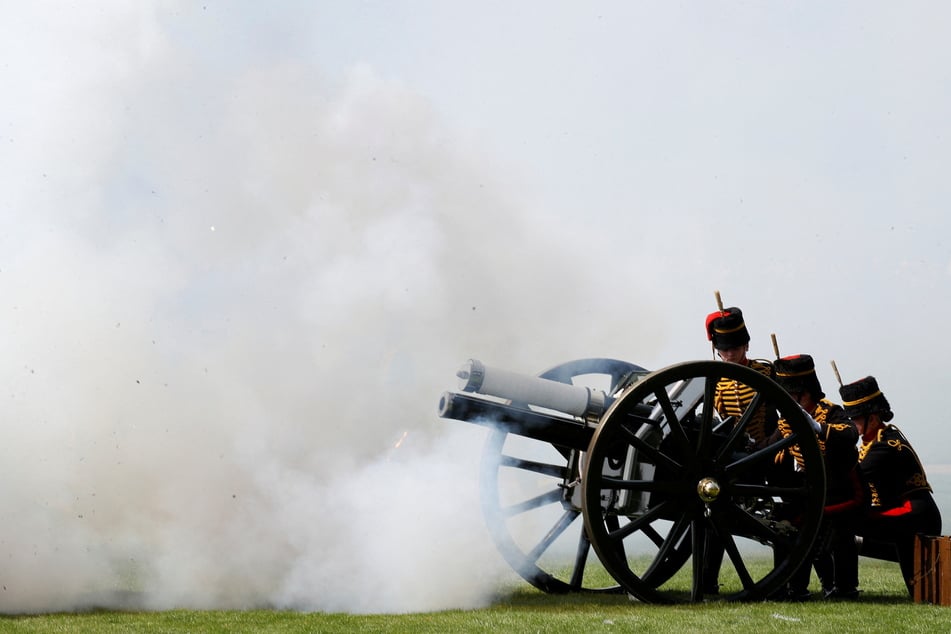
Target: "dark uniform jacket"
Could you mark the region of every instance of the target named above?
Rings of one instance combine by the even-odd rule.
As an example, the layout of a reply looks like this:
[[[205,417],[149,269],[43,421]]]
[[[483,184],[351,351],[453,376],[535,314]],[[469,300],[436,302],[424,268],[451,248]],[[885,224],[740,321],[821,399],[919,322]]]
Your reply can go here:
[[[814,417],[820,425],[818,436],[820,448],[823,454],[826,471],[826,505],[825,509],[827,513],[854,509],[868,504],[867,487],[862,478],[858,463],[858,454],[857,443],[859,436],[854,424],[850,421],[842,407],[822,398],[817,407]]]
[[[870,488],[872,510],[883,512],[903,506],[909,498],[918,493],[930,493],[932,489],[926,478],[925,472],[917,455],[899,429],[892,424],[880,429],[877,437],[862,445],[859,455],[859,462],[862,473]]]
[[[857,509],[867,504],[868,495],[858,467],[858,431],[846,415],[842,407],[822,397],[812,415],[820,427],[817,436],[826,472],[826,496],[825,513],[833,513]],[[798,469],[806,469],[798,445],[794,445],[778,456],[777,462],[783,461],[788,462],[790,455],[798,464]],[[782,419],[778,425],[777,435],[788,436],[792,431]]]

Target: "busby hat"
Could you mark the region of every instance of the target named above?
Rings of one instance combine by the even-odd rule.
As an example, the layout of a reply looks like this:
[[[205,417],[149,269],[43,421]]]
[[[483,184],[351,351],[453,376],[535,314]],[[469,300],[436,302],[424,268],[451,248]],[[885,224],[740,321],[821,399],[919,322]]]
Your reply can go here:
[[[712,342],[715,349],[720,350],[732,348],[746,344],[750,341],[750,336],[743,319],[742,311],[735,306],[709,314],[706,319],[706,327],[708,339]]]
[[[872,414],[879,414],[884,422],[888,422],[894,417],[889,404],[873,376],[869,376],[852,383],[844,385],[839,390],[845,412],[850,418]]]
[[[788,393],[809,392],[817,399],[824,397],[816,372],[813,357],[805,354],[784,357],[773,362],[775,379]]]

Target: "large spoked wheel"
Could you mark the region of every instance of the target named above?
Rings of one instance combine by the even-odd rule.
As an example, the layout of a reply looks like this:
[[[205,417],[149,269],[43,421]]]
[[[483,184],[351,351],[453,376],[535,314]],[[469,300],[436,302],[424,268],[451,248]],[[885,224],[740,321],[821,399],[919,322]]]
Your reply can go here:
[[[546,443],[498,430],[491,430],[484,447],[480,476],[482,509],[490,533],[499,551],[508,563],[521,577],[540,590],[551,593],[585,592],[619,592],[620,588],[607,572],[593,552],[581,518],[580,463],[584,447],[571,447]],[[542,378],[599,389],[611,395],[648,373],[643,368],[623,361],[597,358],[577,360],[562,364],[540,374]]]
[[[675,365],[646,376],[621,394],[604,416],[587,449],[581,500],[586,530],[603,565],[626,592],[645,602],[678,602],[720,598],[727,600],[758,600],[772,597],[807,560],[819,530],[824,502],[825,470],[816,435],[799,406],[773,380],[745,366],[717,361],[699,361]],[[727,386],[746,385],[754,391],[753,399],[739,420],[720,420],[712,405],[717,386],[722,380]],[[797,470],[781,467],[781,452],[799,452],[804,468]],[[784,418],[787,432],[765,437],[760,426]],[[645,442],[646,429],[661,437],[660,443]],[[652,408],[652,415],[643,416],[645,406]]]

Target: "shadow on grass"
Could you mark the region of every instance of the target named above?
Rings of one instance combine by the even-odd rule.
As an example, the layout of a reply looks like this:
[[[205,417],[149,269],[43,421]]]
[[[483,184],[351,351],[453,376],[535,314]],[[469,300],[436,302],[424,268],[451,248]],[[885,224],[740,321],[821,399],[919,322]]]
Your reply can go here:
[[[493,608],[524,608],[528,609],[549,608],[556,605],[561,607],[574,606],[597,606],[646,605],[624,593],[589,593],[547,594],[533,588],[518,589],[508,594],[500,594],[493,603]],[[826,600],[815,594],[813,599],[802,603],[806,605],[851,605],[866,604],[889,605],[904,605],[913,603],[908,594],[883,591],[862,591],[858,598],[853,600],[838,599]],[[671,597],[676,602],[665,605],[668,607],[680,605],[715,605],[732,606],[741,605],[745,602],[712,599],[701,604],[691,604],[685,596],[678,596],[675,592]],[[747,603],[772,603],[781,604],[782,602],[755,601]]]

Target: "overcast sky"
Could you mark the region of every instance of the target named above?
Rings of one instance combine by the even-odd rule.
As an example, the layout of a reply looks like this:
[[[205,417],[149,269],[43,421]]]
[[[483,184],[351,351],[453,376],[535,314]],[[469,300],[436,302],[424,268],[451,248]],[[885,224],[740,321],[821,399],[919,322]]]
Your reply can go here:
[[[393,611],[467,607],[489,600],[506,571],[486,538],[474,489],[481,434],[434,415],[439,393],[455,387],[454,370],[469,357],[527,374],[579,357],[614,356],[652,369],[712,355],[702,325],[717,292],[746,314],[753,356],[773,357],[769,335],[776,332],[782,354],[811,353],[829,396],[838,399],[831,359],[847,382],[874,374],[924,463],[941,472],[951,434],[943,416],[951,300],[951,240],[946,207],[951,191],[951,85],[946,2],[612,2],[116,2],[4,2],[0,36],[0,171],[0,280],[5,430],[3,453],[2,611],[61,609],[98,602],[117,580],[132,578],[154,607],[271,605],[316,610]]]

